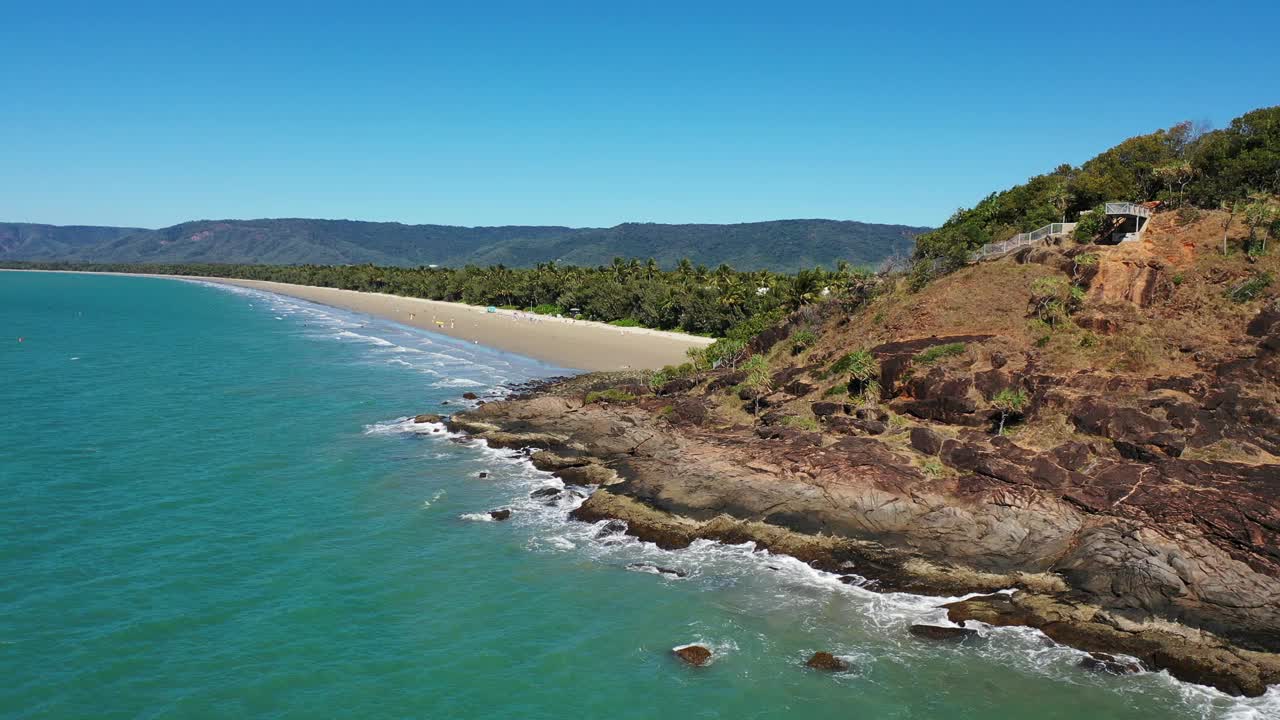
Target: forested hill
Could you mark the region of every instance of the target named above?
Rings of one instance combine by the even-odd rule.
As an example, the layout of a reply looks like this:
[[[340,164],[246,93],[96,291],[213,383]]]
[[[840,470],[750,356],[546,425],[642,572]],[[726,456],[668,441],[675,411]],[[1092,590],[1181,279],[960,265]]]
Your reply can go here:
[[[655,258],[662,266],[673,267],[683,258],[712,267],[724,263],[739,269],[789,271],[844,261],[852,265],[873,266],[890,257],[909,254],[915,237],[930,228],[828,220],[786,220],[725,225],[628,223],[609,228],[576,228],[549,226],[466,227],[307,219],[193,221],[157,230],[125,228],[69,227],[0,223],[0,260],[17,260],[121,263],[362,264],[409,266],[436,264],[448,266],[504,264],[513,267],[527,267],[547,261],[586,266],[607,264],[614,258]]]
[[[137,233],[146,231],[136,228],[81,226],[59,226],[24,223],[0,223],[0,259],[14,259],[44,257],[71,257],[85,249],[116,240]]]

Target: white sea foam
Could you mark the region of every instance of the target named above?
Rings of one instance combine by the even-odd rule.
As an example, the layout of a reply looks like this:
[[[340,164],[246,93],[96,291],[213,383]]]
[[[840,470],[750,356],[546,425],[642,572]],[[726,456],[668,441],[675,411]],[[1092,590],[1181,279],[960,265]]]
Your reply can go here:
[[[423,509],[427,509],[431,507],[434,503],[444,497],[447,493],[443,490],[439,490],[429,499],[423,502]]]
[[[449,435],[443,423],[430,422],[420,423],[416,422],[413,417],[404,417],[391,421],[371,424],[364,427],[364,435],[396,435],[401,434],[424,435],[437,435],[444,437]]]
[[[432,387],[441,388],[474,387],[480,387],[485,385],[485,383],[466,378],[458,377],[451,377],[432,383]]]
[[[496,520],[487,512],[483,513],[464,513],[459,516],[461,519],[478,522],[493,522]]]

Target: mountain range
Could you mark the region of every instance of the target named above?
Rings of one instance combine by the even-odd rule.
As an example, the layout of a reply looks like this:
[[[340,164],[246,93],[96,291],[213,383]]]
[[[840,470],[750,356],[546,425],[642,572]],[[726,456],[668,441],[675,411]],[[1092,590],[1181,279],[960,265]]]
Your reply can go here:
[[[845,261],[853,265],[873,266],[892,256],[909,254],[915,237],[931,228],[817,219],[782,220],[735,224],[680,224],[626,223],[608,228],[576,228],[557,226],[516,226],[474,227],[288,218],[284,219],[190,221],[162,229],[0,223],[0,260],[124,263],[353,264],[412,266],[435,264],[447,266],[503,264],[512,267],[528,267],[544,262],[591,266],[609,263],[615,257],[653,258],[668,268],[683,259],[710,266],[726,263],[738,269],[788,271]]]

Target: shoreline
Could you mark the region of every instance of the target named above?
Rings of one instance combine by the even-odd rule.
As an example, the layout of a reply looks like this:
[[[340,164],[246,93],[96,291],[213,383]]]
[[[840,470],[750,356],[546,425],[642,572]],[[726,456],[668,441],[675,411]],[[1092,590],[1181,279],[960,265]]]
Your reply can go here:
[[[680,333],[642,328],[620,327],[592,321],[574,320],[501,309],[491,312],[480,306],[326,287],[298,285],[268,281],[215,277],[106,272],[14,269],[5,268],[4,272],[33,272],[141,277],[228,285],[263,291],[378,317],[422,330],[533,358],[562,368],[585,371],[654,370],[686,362],[688,348],[709,346],[715,339]]]

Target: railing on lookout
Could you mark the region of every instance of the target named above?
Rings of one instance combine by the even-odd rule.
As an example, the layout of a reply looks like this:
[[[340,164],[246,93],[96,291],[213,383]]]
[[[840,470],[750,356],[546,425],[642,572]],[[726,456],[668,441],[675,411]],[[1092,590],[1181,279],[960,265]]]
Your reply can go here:
[[[1130,202],[1107,202],[1105,205],[1105,215],[1130,215],[1138,217],[1147,218],[1151,218],[1151,210],[1143,205]]]
[[[1017,249],[1054,238],[1072,234],[1077,223],[1052,223],[1033,231],[1016,235],[1004,241],[983,245],[974,255],[974,261],[980,261],[1004,255]]]

